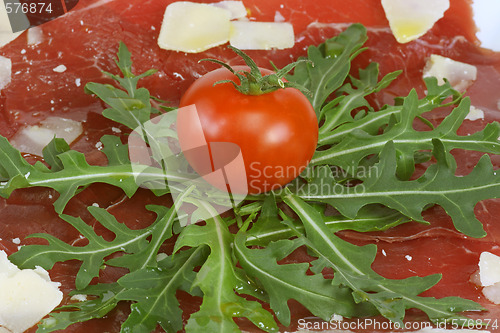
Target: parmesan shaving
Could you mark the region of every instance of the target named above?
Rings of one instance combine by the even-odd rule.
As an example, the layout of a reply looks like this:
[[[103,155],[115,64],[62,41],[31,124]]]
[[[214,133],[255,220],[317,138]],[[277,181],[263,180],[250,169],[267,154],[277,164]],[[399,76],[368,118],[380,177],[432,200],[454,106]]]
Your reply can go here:
[[[208,49],[225,43],[229,40],[230,28],[230,20],[231,14],[229,10],[209,5],[182,1],[180,2],[175,2],[167,6],[158,40],[158,44],[162,49],[193,53],[201,52]]]
[[[280,22],[255,22],[251,21],[247,22],[243,21],[236,21],[232,23],[230,43],[234,47],[245,50],[259,50],[280,49],[284,49],[293,47],[295,40],[293,27],[290,23]]]
[[[436,77],[440,85],[444,84],[444,79],[447,79],[452,86],[459,91],[463,91],[470,86],[477,77],[477,69],[475,66],[438,55],[433,54],[427,61],[423,71],[423,77]]]
[[[490,301],[496,304],[500,304],[500,257],[496,255],[489,252],[484,252],[480,254],[479,267],[479,279],[480,285],[484,287],[482,291],[483,295]]]
[[[28,45],[33,46],[37,45],[43,42],[44,38],[42,29],[39,27],[33,27],[29,29],[28,28],[27,37],[27,41]]]
[[[30,126],[26,126],[17,132],[10,141],[15,148],[23,152],[41,156],[43,148],[55,137],[64,138],[69,145],[82,134],[83,128],[80,122],[59,117],[48,117],[38,125]]]
[[[399,43],[406,43],[416,39],[424,35],[427,31],[431,29],[438,20],[443,17],[445,11],[449,8],[450,4],[449,0],[382,0],[382,4],[391,29],[396,39]]]
[[[482,286],[491,286],[500,282],[500,257],[496,255],[489,252],[484,252],[480,254],[479,269],[480,281]]]
[[[60,283],[51,282],[48,272],[39,266],[35,269],[25,269],[21,270],[8,260],[7,255],[4,251],[0,251],[0,325],[5,331],[15,333],[21,333],[38,323],[41,319],[53,310],[62,301],[63,295],[59,289]]]

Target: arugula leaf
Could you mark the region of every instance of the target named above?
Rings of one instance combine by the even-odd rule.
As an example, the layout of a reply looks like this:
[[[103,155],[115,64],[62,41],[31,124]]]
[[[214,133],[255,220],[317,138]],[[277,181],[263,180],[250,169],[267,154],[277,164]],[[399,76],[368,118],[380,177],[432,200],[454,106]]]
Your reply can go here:
[[[193,285],[199,287],[203,293],[203,301],[199,311],[191,315],[185,328],[187,332],[234,332],[239,330],[232,317],[246,317],[259,328],[267,332],[273,332],[279,330],[271,314],[262,308],[261,304],[255,301],[251,301],[237,295],[234,291],[243,292],[240,281],[245,278],[241,276],[242,272],[236,269],[232,257],[231,245],[234,237],[229,231],[223,220],[215,214],[210,214],[217,217],[206,220],[206,226],[189,225],[183,229],[176,243],[174,252],[185,246],[192,247],[198,247],[207,244],[211,250],[210,254],[198,273]],[[213,209],[205,203],[201,203],[203,209]]]
[[[90,94],[94,94],[111,107],[103,111],[103,116],[122,124],[133,130],[151,119],[151,113],[159,113],[159,110],[153,108],[151,104],[152,97],[147,89],[143,88],[137,88],[138,81],[143,78],[154,74],[157,70],[150,70],[137,76],[132,73],[132,66],[131,55],[125,44],[121,42],[119,47],[117,64],[123,75],[122,77],[109,73],[104,72],[126,90],[124,91],[109,84],[103,84],[91,82],[86,84],[85,91]]]
[[[158,251],[165,240],[173,236],[172,230],[177,220],[175,208],[169,208],[151,205],[146,207],[157,215],[155,222],[145,229],[132,230],[119,222],[104,209],[91,206],[88,209],[98,222],[117,236],[110,242],[95,234],[92,227],[78,218],[66,215],[60,216],[66,221],[76,228],[90,242],[84,246],[73,246],[47,234],[36,234],[29,236],[45,239],[50,243],[46,245],[30,245],[24,246],[17,252],[11,255],[9,259],[20,267],[30,267],[39,266],[49,269],[57,262],[63,262],[74,258],[83,262],[76,276],[76,283],[77,291],[72,293],[92,295],[92,298],[86,301],[62,306],[40,325],[39,332],[50,332],[65,328],[74,323],[102,317],[114,308],[120,300],[131,300],[135,294],[126,282],[132,280],[137,276],[150,270],[164,269],[171,266],[178,267],[186,264],[188,251],[177,257],[174,262],[170,259],[159,264],[157,260]],[[93,285],[89,285],[90,281],[99,274],[99,270],[106,265],[128,268],[130,273],[123,277],[124,283],[112,283]],[[192,262],[197,263],[200,257],[200,253],[192,253]],[[184,284],[173,281],[169,288],[181,288]],[[126,252],[121,256],[105,260],[110,254]],[[176,289],[171,289],[173,296],[168,294],[164,295],[169,301],[174,297]],[[139,302],[133,309],[139,309],[149,302]],[[134,315],[126,324],[134,326],[136,320]]]
[[[57,156],[60,154],[70,150],[68,143],[64,139],[58,138],[54,138],[42,151],[45,162],[49,164],[51,171],[61,171],[64,167],[61,160]]]
[[[234,242],[234,250],[239,262],[248,274],[257,278],[269,295],[270,299],[270,305],[280,322],[287,326],[290,325],[291,317],[287,301],[294,298],[307,308],[313,314],[327,321],[335,314],[339,314],[348,317],[374,315],[373,308],[365,305],[358,306],[354,301],[350,290],[341,286],[333,287],[330,280],[323,278],[322,274],[309,275],[305,274],[309,267],[309,263],[285,264],[281,265],[277,263],[303,244],[303,242],[289,239],[272,242],[264,249],[248,249],[245,243],[246,233],[238,233]]]
[[[500,197],[500,174],[494,170],[488,155],[483,156],[471,173],[463,177],[455,175],[456,164],[453,158],[445,149],[444,145],[440,140],[434,139],[432,143],[434,147],[433,153],[438,163],[430,165],[422,176],[415,180],[409,181],[400,180],[396,175],[397,156],[395,145],[392,141],[385,145],[380,156],[380,161],[375,167],[376,171],[366,178],[362,184],[353,187],[349,187],[336,183],[332,174],[318,173],[318,177],[312,182],[296,189],[296,193],[303,199],[309,201],[318,201],[328,203],[340,211],[342,215],[353,218],[357,215],[360,208],[369,204],[378,203],[399,211],[406,216],[416,221],[427,223],[420,213],[430,205],[437,204],[443,207],[452,219],[457,230],[471,237],[482,237],[486,235],[481,223],[474,214],[474,207],[481,200]]]
[[[106,135],[101,138],[103,145],[102,151],[108,159],[108,165],[104,166],[89,165],[83,154],[74,150],[68,150],[67,143],[62,139],[53,140],[44,150],[50,169],[40,162],[32,166],[22,157],[20,152],[11,145],[6,138],[0,136],[0,196],[8,198],[14,190],[33,187],[48,187],[56,190],[60,195],[54,203],[56,213],[62,213],[71,198],[92,183],[105,183],[121,188],[128,197],[132,196],[138,188],[151,181],[156,182],[161,181],[164,187],[162,191],[153,191],[157,196],[169,193],[166,179],[176,180],[182,183],[190,179],[188,174],[175,172],[156,167],[142,168],[136,164],[134,169],[129,158],[127,145],[122,143],[119,137]]]
[[[259,217],[252,227],[246,234],[246,245],[253,245],[266,246],[272,241],[287,239],[296,236],[297,231],[304,233],[304,227],[300,220],[296,220],[286,216],[280,209],[279,213],[274,195],[270,194],[264,201]],[[315,205],[315,209],[321,214],[323,219],[331,232],[335,232],[343,230],[353,230],[361,232],[378,231],[385,230],[410,221],[408,218],[399,212],[382,206],[374,205],[362,207],[355,218],[348,218],[342,215],[325,216],[325,205]],[[292,223],[293,229],[288,225]]]
[[[319,46],[310,46],[307,51],[310,62],[302,62],[298,63],[294,70],[294,73],[286,76],[288,80],[304,88],[312,94],[306,95],[314,108],[319,121],[321,108],[329,96],[343,84],[349,73],[351,60],[363,51],[362,46],[367,39],[366,28],[360,24],[353,24],[337,36],[327,40]]]
[[[116,283],[112,283],[93,285],[79,292],[81,295],[91,295],[91,299],[62,306],[56,309],[58,312],[52,312],[48,318],[43,319],[38,326],[37,333],[48,333],[65,329],[74,323],[83,322],[96,318],[102,318],[111,311],[118,305],[118,299],[115,297],[124,289]],[[76,291],[70,294],[78,294]]]
[[[90,206],[88,210],[105,228],[113,232],[116,237],[111,241],[107,241],[100,236],[96,235],[92,227],[79,218],[67,215],[61,215],[61,218],[70,224],[82,234],[89,242],[86,246],[75,247],[62,241],[51,235],[43,233],[35,234],[28,237],[42,238],[48,241],[49,245],[31,245],[22,247],[19,251],[11,255],[10,259],[21,267],[31,267],[40,266],[46,269],[51,269],[55,263],[76,259],[81,260],[82,264],[76,276],[76,288],[81,289],[87,287],[91,280],[99,275],[99,271],[104,263],[117,266],[133,269],[137,266],[152,265],[156,264],[156,254],[161,244],[172,235],[171,229],[175,216],[175,210],[171,209],[148,228],[137,230],[132,230],[120,223],[109,213],[104,209],[98,207]],[[131,254],[105,261],[106,257],[117,252],[126,252]],[[153,238],[149,243],[147,239],[154,233]],[[155,210],[154,206],[149,209]]]
[[[325,119],[319,130],[321,136],[342,124],[354,121],[350,111],[360,108],[364,108],[372,112],[373,110],[366,98],[366,97],[387,87],[402,71],[398,71],[385,75],[378,83],[378,77],[379,73],[378,64],[374,63],[370,63],[367,68],[359,70],[359,80],[350,75],[350,83],[346,83],[341,87],[335,91],[335,95],[341,95],[322,107],[321,112],[320,119]]]
[[[361,130],[372,135],[378,134],[381,128],[388,125],[392,119],[400,120],[403,107],[401,99],[397,99],[398,103],[392,106],[386,105],[381,109],[375,112],[369,112],[362,117],[351,122],[345,123],[329,130],[321,126],[317,145],[322,146],[337,143],[343,140],[345,136],[354,131]],[[452,105],[458,103],[461,99],[461,95],[451,87],[448,81],[439,87],[437,79],[433,77],[424,78],[427,92],[426,96],[418,101],[418,111],[416,111],[417,117],[424,113],[431,111],[439,107]],[[344,108],[346,113],[350,114],[353,109]],[[451,98],[451,102],[444,103],[447,98]],[[345,98],[349,98],[347,95]]]
[[[314,267],[317,273],[325,264],[334,269],[335,273],[332,285],[339,287],[345,286],[351,289],[353,297],[357,304],[369,303],[376,307],[379,313],[393,322],[398,323],[402,326],[405,313],[405,309],[416,308],[424,311],[432,321],[440,320],[463,319],[464,317],[456,314],[457,312],[479,310],[484,309],[475,302],[454,297],[450,297],[439,299],[417,296],[435,285],[440,279],[440,275],[432,275],[424,277],[412,277],[401,280],[393,280],[384,278],[372,270],[371,266],[376,254],[376,246],[372,244],[360,247],[349,243],[336,236],[329,230],[320,214],[304,201],[290,193],[283,198],[285,202],[298,214],[305,227],[307,238],[299,233],[299,237],[321,260],[321,265]]]
[[[120,300],[127,300],[136,301],[131,306],[131,313],[128,318],[122,325],[122,331],[139,332],[147,333],[153,331],[159,323],[166,332],[177,332],[182,329],[182,314],[176,295],[176,290],[183,290],[201,297],[201,292],[192,291],[191,287],[196,277],[195,267],[199,266],[206,260],[208,247],[201,246],[194,249],[181,251],[158,262],[158,267],[140,269],[124,276],[118,280],[118,284],[123,287],[124,291],[118,294],[116,298]]]
[[[458,149],[472,150],[496,154],[500,154],[500,144],[498,140],[500,133],[500,123],[490,123],[483,130],[468,136],[461,136],[456,133],[470,109],[470,100],[466,98],[432,131],[416,131],[413,127],[413,122],[419,112],[417,95],[414,90],[405,98],[401,115],[401,119],[380,135],[372,135],[360,130],[351,132],[342,142],[326,150],[317,151],[311,162],[316,165],[324,164],[337,165],[345,169],[355,169],[363,158],[373,154],[378,155],[388,141],[392,141],[398,153],[398,176],[402,179],[409,179],[413,173],[415,163],[414,158],[415,152],[432,149],[432,139],[439,139],[447,150]]]
[[[13,148],[6,138],[0,136],[0,178],[5,181],[0,182],[0,196],[7,198],[16,189],[32,187],[47,187],[55,189],[60,195],[54,204],[56,212],[61,213],[68,202],[76,193],[90,184],[99,182],[109,184],[121,188],[128,197],[132,196],[138,188],[126,151],[119,138],[112,136],[104,136],[101,141],[107,146],[105,151],[110,162],[107,166],[97,166],[89,165],[82,153],[64,148],[56,153],[48,151],[60,148],[60,140],[56,141],[47,148],[46,155],[51,156],[49,160],[54,169],[49,169],[39,162],[33,166],[28,163],[17,149]]]

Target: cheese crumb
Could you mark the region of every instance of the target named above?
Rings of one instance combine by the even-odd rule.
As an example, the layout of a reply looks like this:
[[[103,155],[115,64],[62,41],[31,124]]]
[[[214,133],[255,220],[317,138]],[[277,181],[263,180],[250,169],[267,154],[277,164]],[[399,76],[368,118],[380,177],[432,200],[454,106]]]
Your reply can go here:
[[[274,22],[284,22],[285,20],[284,16],[278,11],[276,11],[275,14],[274,18]]]
[[[243,2],[239,1],[234,1],[229,0],[225,1],[221,1],[216,3],[210,4],[212,5],[229,11],[230,13],[230,18],[231,20],[243,18],[247,16],[247,10],[244,5]]]
[[[74,295],[69,299],[73,301],[83,302],[87,300],[87,295],[81,294],[76,294]]]
[[[54,68],[53,69],[54,72],[61,73],[65,72],[67,69],[68,68],[64,65],[60,65]]]
[[[433,54],[427,61],[423,71],[423,77],[437,77],[439,86],[440,85],[444,84],[445,77],[454,88],[460,91],[463,91],[470,86],[477,77],[477,69],[475,66],[438,55]]]
[[[399,43],[406,43],[416,39],[424,35],[427,31],[431,29],[436,22],[444,16],[444,12],[450,7],[450,0],[444,0],[382,0],[382,4],[391,29],[396,39]]]
[[[330,321],[334,321],[339,322],[343,321],[344,317],[343,319],[343,316],[337,314],[333,314],[333,315],[330,320]]]
[[[158,262],[168,257],[168,255],[164,253],[160,252],[159,254],[158,252],[156,259]]]
[[[19,245],[21,242],[20,238],[14,238],[13,240],[12,238],[12,243],[17,244],[15,245]]]
[[[4,251],[0,251],[0,326],[8,330],[13,333],[21,333],[38,323],[41,319],[53,310],[62,301],[63,295],[59,289],[60,283],[52,282],[47,271],[40,267],[33,269],[25,269],[21,270],[7,259],[7,255]]]
[[[231,23],[232,27],[230,41],[231,45],[240,49],[247,50],[259,50],[280,49],[284,49],[293,47],[295,40],[293,27],[290,23],[282,22],[256,22],[236,21]]]
[[[484,111],[480,109],[473,106],[471,106],[468,115],[464,118],[471,121],[480,120],[478,119],[484,120]]]
[[[162,25],[158,39],[158,44],[162,49],[193,53],[201,52],[208,49],[225,43],[229,40],[230,30],[230,22],[231,12],[225,9],[205,4],[180,1],[168,5],[165,12]]]

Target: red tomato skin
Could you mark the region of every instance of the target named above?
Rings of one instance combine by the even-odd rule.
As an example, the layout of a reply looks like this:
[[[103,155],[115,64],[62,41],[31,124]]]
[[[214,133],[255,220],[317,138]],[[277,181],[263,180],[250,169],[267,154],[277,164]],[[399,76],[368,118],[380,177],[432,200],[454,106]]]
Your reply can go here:
[[[231,80],[239,82],[236,76],[223,67],[206,74],[193,83],[181,98],[180,107],[195,105],[207,143],[216,142],[228,142],[236,144],[240,147],[244,163],[249,194],[257,194],[277,189],[295,179],[307,166],[315,151],[318,138],[318,123],[313,107],[303,93],[293,88],[280,89],[261,95],[246,95],[241,93],[230,83],[213,84],[221,80]],[[181,146],[195,135],[187,128],[178,133]],[[188,158],[188,162],[197,171],[205,167]],[[263,75],[270,74],[271,70],[261,69]],[[243,66],[236,66],[235,70],[248,69]]]

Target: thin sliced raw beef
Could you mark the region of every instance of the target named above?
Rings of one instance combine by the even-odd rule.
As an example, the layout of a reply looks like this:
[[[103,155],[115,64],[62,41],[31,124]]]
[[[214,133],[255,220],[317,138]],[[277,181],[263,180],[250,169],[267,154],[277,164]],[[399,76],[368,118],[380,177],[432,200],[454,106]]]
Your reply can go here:
[[[13,64],[12,83],[0,93],[0,134],[9,138],[24,124],[35,124],[49,116],[57,115],[85,122],[85,133],[72,147],[85,153],[93,164],[105,164],[105,158],[95,147],[102,134],[114,134],[115,124],[100,115],[105,106],[94,97],[84,93],[83,87],[88,82],[111,82],[101,71],[118,73],[114,63],[119,41],[125,42],[131,51],[136,74],[152,68],[158,69],[158,73],[140,82],[155,96],[176,105],[185,89],[199,76],[217,66],[209,62],[197,63],[202,58],[217,58],[233,64],[242,62],[223,46],[197,54],[185,54],[159,49],[156,42],[164,10],[172,0],[80,0],[77,6],[66,15],[40,26],[41,38],[36,45],[27,45],[27,33],[0,49],[0,55],[10,58]],[[343,30],[349,23],[360,22],[369,27],[368,50],[362,53],[353,63],[353,73],[373,61],[379,62],[382,74],[401,69],[405,72],[383,93],[372,102],[379,107],[392,101],[395,96],[405,95],[413,88],[423,95],[422,69],[428,56],[435,53],[476,65],[478,69],[478,79],[468,92],[473,104],[485,111],[485,120],[465,121],[462,133],[472,133],[483,127],[486,122],[500,119],[498,104],[500,92],[490,88],[500,82],[500,55],[478,48],[468,0],[452,0],[450,9],[428,34],[416,41],[403,45],[397,43],[391,33],[379,0],[329,0],[307,1],[249,0],[244,2],[252,18],[261,21],[272,21],[278,13],[294,25],[297,42],[292,50],[248,52],[260,66],[269,67],[269,59],[280,67],[305,54],[308,45],[319,43]],[[471,314],[471,318],[500,319],[500,308],[487,301],[469,278],[477,269],[479,254],[486,250],[500,255],[500,200],[490,200],[477,205],[476,212],[489,234],[483,239],[470,239],[456,232],[446,214],[438,206],[428,210],[425,215],[431,226],[411,222],[384,232],[363,234],[352,232],[341,232],[342,237],[357,244],[377,243],[379,252],[373,267],[381,275],[391,278],[402,278],[415,275],[444,274],[440,283],[424,294],[437,297],[459,296],[479,301],[489,312]],[[0,199],[0,248],[12,254],[18,248],[13,239],[20,238],[22,245],[35,242],[24,237],[36,232],[49,233],[69,243],[84,242],[75,231],[57,216],[52,205],[56,194],[46,189],[31,189],[15,192],[8,200]],[[85,208],[95,203],[107,209],[130,228],[142,228],[152,223],[154,216],[143,209],[146,203],[169,204],[169,198],[157,198],[142,190],[129,200],[122,192],[105,185],[96,185],[88,188],[71,201],[65,212],[82,218],[104,236],[109,236],[89,214]],[[71,326],[65,332],[119,332],[121,322],[126,320],[128,305],[124,303],[106,317]],[[74,277],[78,267],[76,262],[59,263],[50,272],[53,280],[61,282],[65,295],[74,288]],[[458,151],[456,155],[459,162],[459,173],[467,174],[481,155]],[[199,308],[200,300],[179,292],[183,307],[189,313]],[[311,316],[300,304],[293,303],[295,324],[289,330],[295,329],[297,319]],[[116,269],[103,271],[100,282],[112,281],[124,273]],[[306,254],[298,251],[295,260],[309,260]],[[436,113],[431,120],[438,123],[445,115]],[[63,73],[53,70],[60,65],[67,67]],[[422,315],[410,311],[409,315],[416,319]],[[500,161],[497,155],[493,161],[498,168]],[[173,244],[166,244],[166,250]]]

